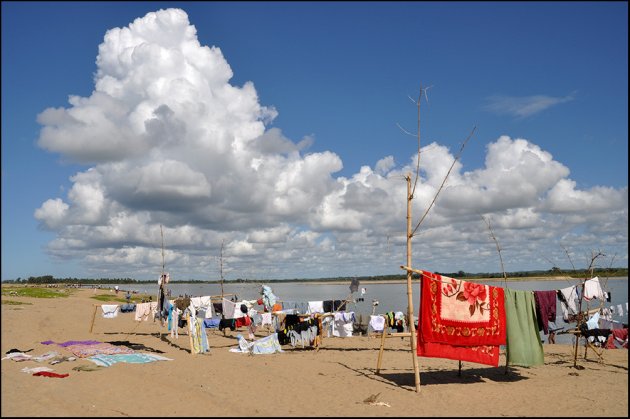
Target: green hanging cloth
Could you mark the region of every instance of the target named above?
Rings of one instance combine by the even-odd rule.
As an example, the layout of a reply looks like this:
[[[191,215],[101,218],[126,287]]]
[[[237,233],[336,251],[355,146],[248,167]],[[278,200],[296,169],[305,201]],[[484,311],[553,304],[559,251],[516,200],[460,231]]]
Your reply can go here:
[[[525,291],[505,289],[506,333],[507,331],[506,345],[507,359],[508,365],[531,366],[544,364],[544,354],[537,323],[534,295],[532,291]]]

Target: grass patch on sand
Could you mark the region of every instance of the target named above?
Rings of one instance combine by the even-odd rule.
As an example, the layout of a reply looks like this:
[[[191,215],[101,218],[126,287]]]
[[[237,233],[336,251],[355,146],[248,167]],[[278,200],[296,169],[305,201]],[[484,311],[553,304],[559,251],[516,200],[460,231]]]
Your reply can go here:
[[[67,297],[71,295],[72,291],[68,289],[57,289],[34,287],[2,287],[2,295],[5,296],[22,297],[45,298],[52,298]]]
[[[127,303],[126,297],[125,299],[124,296],[113,294],[97,294],[99,295],[94,295],[89,298],[91,298],[103,302],[112,302]],[[141,302],[142,299],[145,299],[145,301],[149,301],[149,295],[141,295],[135,294],[130,298],[130,303],[136,304]]]
[[[106,302],[114,302],[127,303],[126,299],[115,295],[105,294],[98,294],[100,295],[96,295],[89,297],[91,298],[99,301]]]
[[[10,300],[3,300],[2,299],[1,304],[12,305],[32,305],[32,303],[22,302]]]

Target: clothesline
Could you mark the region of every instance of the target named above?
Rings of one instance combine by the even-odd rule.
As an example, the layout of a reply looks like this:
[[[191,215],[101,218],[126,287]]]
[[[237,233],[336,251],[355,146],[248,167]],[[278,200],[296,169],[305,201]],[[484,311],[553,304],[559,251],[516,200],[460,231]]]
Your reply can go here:
[[[416,269],[402,265],[400,267],[401,269],[420,274],[424,277],[428,277],[426,272],[425,271]],[[442,283],[450,283],[450,281],[439,280],[433,279]],[[586,280],[587,281],[594,279],[595,278],[591,278]],[[559,292],[559,289],[554,290]],[[508,289],[510,288],[506,287],[504,288]]]

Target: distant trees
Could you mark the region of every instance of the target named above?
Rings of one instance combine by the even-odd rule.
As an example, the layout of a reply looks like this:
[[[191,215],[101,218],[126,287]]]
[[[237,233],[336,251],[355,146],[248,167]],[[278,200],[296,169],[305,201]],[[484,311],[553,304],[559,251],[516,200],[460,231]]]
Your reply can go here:
[[[157,282],[152,280],[137,280],[130,278],[102,278],[98,279],[74,278],[55,278],[51,275],[43,275],[26,279],[19,277],[14,280],[2,280],[3,283],[53,284],[117,284],[150,283]],[[529,271],[507,272],[507,277],[516,278],[562,276],[581,278],[590,274],[590,270],[582,269],[563,269],[555,267],[546,271],[541,270]],[[347,277],[312,278],[272,279],[246,279],[242,278],[226,281],[232,283],[262,283],[302,282],[317,281],[321,282],[344,281],[348,282],[357,277]],[[450,273],[446,272],[434,272],[442,275],[455,278],[466,279],[493,278],[503,278],[503,273],[467,273],[462,270]],[[628,268],[594,268],[592,275],[603,277],[623,277],[628,276]],[[406,279],[406,275],[402,273],[393,275],[382,275],[359,277],[360,281],[375,281],[402,280]],[[219,280],[198,280],[190,279],[175,281],[179,283],[190,283],[194,284],[219,283]],[[412,278],[419,278],[419,274],[414,274]]]

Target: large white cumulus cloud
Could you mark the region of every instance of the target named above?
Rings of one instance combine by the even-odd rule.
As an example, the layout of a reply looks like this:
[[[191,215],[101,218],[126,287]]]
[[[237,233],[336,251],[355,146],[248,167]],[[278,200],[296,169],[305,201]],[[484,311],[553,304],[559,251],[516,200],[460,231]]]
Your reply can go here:
[[[178,8],[152,12],[125,27],[108,30],[98,51],[93,93],[88,97],[70,96],[68,108],[47,108],[37,118],[42,127],[38,141],[40,147],[90,167],[70,178],[73,184],[65,199],[48,199],[33,214],[43,228],[57,233],[47,250],[56,258],[83,260],[87,276],[154,278],[161,266],[161,225],[166,242],[166,263],[175,278],[217,279],[217,257],[224,242],[228,271],[283,278],[395,273],[404,259],[406,199],[405,175],[415,169],[415,152],[401,166],[390,155],[348,177],[334,177],[344,164],[334,150],[309,154],[310,136],[296,141],[285,137],[280,129],[267,127],[278,114],[274,107],[261,105],[252,81],[236,87],[230,83],[233,73],[219,48],[201,45],[186,13]],[[496,257],[482,216],[491,219],[504,248],[504,257],[520,267],[536,269],[546,265],[552,248],[563,259],[561,244],[588,238],[587,247],[609,246],[622,252],[616,261],[627,260],[627,189],[597,187],[582,191],[569,177],[569,170],[546,151],[526,139],[503,136],[488,143],[484,168],[467,171],[457,162],[429,217],[418,231],[414,254],[428,270],[497,271]],[[423,213],[437,192],[454,158],[449,149],[433,142],[421,151],[421,174],[413,203],[415,219]]]

